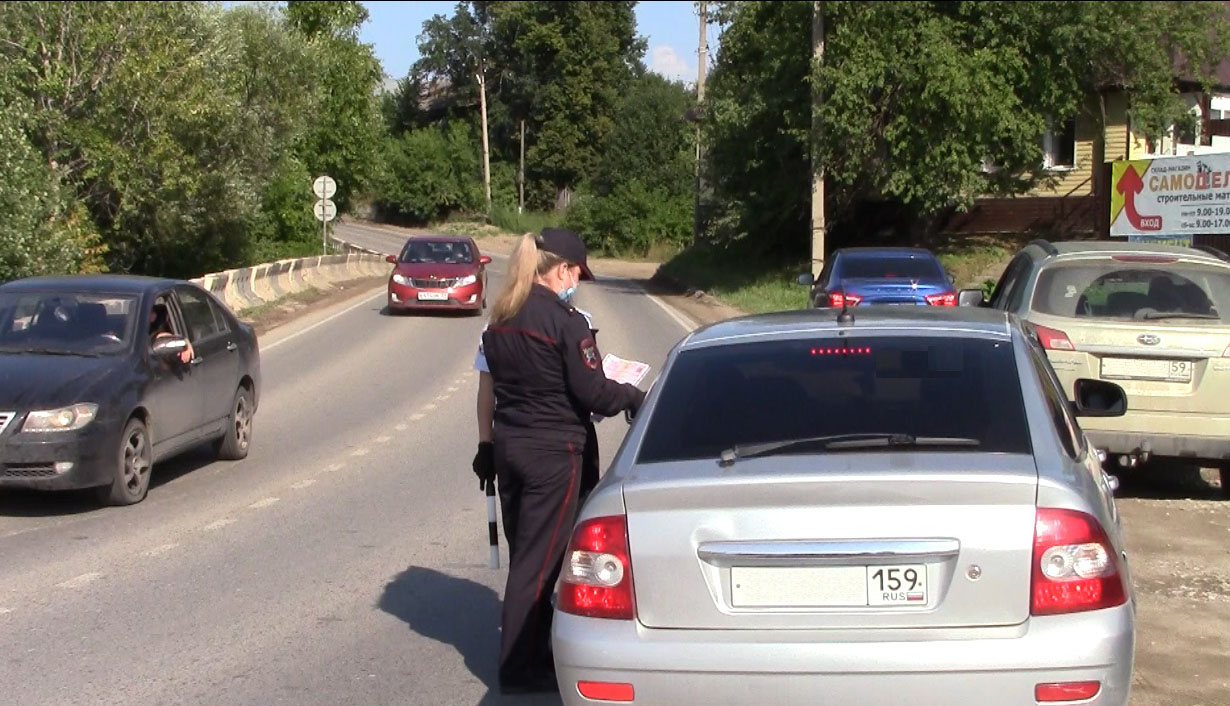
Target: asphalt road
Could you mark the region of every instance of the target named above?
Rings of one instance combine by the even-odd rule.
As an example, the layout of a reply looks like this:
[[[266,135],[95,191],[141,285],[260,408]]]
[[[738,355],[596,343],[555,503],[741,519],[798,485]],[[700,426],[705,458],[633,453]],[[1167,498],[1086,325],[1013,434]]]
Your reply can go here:
[[[134,507],[99,509],[88,494],[49,495],[11,492],[0,495],[0,705],[45,706],[60,704],[293,704],[297,706],[361,704],[554,704],[557,697],[502,698],[494,688],[500,600],[506,571],[487,569],[486,503],[469,468],[475,445],[473,356],[483,319],[445,315],[387,317],[381,288],[278,328],[261,339],[264,381],[252,452],[242,463],[213,462],[205,450],[157,466],[148,500]],[[669,349],[687,333],[683,324],[628,280],[583,285],[577,303],[595,316],[602,350],[645,361],[658,371]],[[599,424],[605,465],[627,430],[622,418]],[[367,229],[366,245],[394,253],[405,237]],[[502,287],[503,260],[492,263],[491,286]]]

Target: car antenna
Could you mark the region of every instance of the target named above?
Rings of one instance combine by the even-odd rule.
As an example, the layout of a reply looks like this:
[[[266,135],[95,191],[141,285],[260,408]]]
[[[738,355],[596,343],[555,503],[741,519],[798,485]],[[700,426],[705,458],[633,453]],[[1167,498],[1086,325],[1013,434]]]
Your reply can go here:
[[[849,301],[844,290],[844,283],[841,288],[843,308],[837,319],[838,324],[850,324],[854,322],[854,316],[848,311]]]

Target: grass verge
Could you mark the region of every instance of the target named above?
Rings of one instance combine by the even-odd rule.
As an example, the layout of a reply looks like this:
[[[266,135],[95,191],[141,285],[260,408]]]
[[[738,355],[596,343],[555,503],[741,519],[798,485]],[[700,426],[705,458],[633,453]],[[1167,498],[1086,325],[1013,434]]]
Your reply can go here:
[[[758,313],[805,308],[807,304],[808,289],[796,282],[798,274],[807,271],[807,262],[752,256],[735,248],[725,248],[709,245],[698,245],[683,251],[662,265],[659,271],[664,277],[689,287],[701,290],[745,312]]]

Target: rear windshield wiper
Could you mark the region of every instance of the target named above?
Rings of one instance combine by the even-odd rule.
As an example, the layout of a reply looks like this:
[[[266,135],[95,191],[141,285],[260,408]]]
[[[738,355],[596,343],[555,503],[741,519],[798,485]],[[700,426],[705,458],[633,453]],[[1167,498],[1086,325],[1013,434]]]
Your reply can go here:
[[[936,437],[917,436],[900,433],[861,433],[812,437],[731,447],[720,453],[720,465],[727,466],[740,459],[767,455],[793,447],[809,445],[821,445],[826,450],[841,450],[886,447],[946,446],[975,447],[981,445],[978,440],[970,438]]]
[[[1145,314],[1143,318],[1147,320],[1178,319],[1220,320],[1220,316],[1212,314],[1189,313],[1173,312],[1150,312]]]

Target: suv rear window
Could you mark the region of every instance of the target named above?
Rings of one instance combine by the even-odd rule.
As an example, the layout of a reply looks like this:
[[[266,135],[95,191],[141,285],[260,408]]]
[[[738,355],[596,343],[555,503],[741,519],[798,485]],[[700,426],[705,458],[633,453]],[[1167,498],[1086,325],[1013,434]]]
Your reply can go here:
[[[1163,263],[1127,262],[1108,258],[1053,264],[1040,271],[1031,308],[1042,314],[1073,318],[1128,320],[1159,320],[1169,318],[1181,319],[1186,323],[1198,323],[1201,318],[1222,323],[1230,322],[1230,268],[1181,262]]]
[[[1031,448],[1015,358],[1009,342],[973,338],[896,336],[756,342],[704,348],[681,353],[665,379],[637,458],[639,463],[718,458],[722,450],[738,445],[850,433],[900,433],[918,436],[970,438],[979,441],[978,447],[944,446],[943,451],[1030,453]],[[817,446],[798,447],[797,453],[815,453]]]
[[[920,279],[941,278],[945,275],[936,261],[926,257],[845,255],[837,263],[837,277],[844,279],[867,279],[890,278]]]

